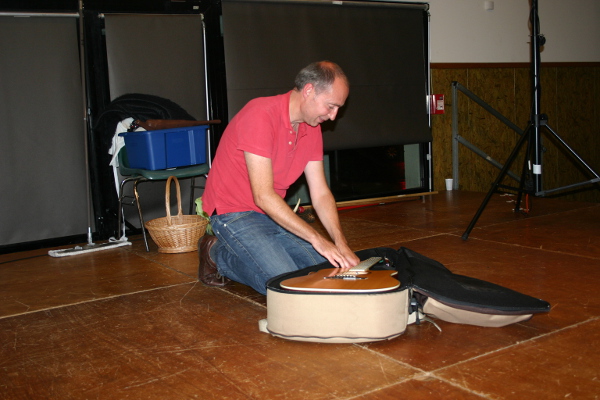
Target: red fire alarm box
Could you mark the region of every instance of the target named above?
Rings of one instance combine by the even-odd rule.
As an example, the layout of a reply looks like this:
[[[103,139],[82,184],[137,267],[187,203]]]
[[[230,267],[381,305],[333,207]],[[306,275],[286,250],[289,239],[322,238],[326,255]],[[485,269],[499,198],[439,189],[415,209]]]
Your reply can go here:
[[[444,105],[444,95],[442,94],[431,94],[430,97],[430,113],[433,114],[444,114],[445,110]]]

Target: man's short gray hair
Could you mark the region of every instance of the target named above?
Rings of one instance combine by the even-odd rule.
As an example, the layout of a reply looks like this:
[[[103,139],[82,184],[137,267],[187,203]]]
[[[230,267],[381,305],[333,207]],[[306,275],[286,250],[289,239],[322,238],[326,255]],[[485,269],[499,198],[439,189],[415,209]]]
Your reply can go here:
[[[347,78],[340,66],[333,62],[327,61],[318,61],[310,64],[301,70],[295,78],[295,88],[298,90],[302,90],[306,84],[311,83],[314,85],[317,93],[328,90],[336,79],[337,78],[343,79],[349,87],[349,83]]]

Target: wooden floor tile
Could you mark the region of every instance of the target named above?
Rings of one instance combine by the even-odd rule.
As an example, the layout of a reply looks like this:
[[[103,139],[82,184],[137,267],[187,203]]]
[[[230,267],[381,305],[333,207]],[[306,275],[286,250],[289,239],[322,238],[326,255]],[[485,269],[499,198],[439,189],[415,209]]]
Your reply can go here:
[[[210,357],[219,365],[219,369],[240,387],[250,398],[315,399],[348,398],[371,391],[383,386],[400,382],[415,375],[415,370],[357,346],[328,344],[291,342],[282,339],[272,338],[272,343],[250,347],[243,346],[226,348],[221,351],[215,348],[203,352],[203,357]]]
[[[0,317],[35,311],[151,289],[168,285],[180,284],[194,280],[190,277],[161,266],[135,254],[125,246],[112,249],[72,256],[55,258],[36,251],[31,259],[28,253],[21,253],[19,259],[2,264],[0,268]]]
[[[479,394],[469,391],[456,385],[449,384],[430,375],[425,375],[409,380],[402,383],[371,392],[365,395],[354,398],[353,400],[395,400],[400,399],[423,400],[438,400],[442,399],[463,400],[481,400],[482,398]]]
[[[150,238],[148,238],[149,242],[150,252],[146,251],[141,235],[136,235],[129,239],[132,243],[131,250],[137,255],[153,262],[174,270],[180,272],[193,278],[197,278],[199,260],[197,250],[184,253],[159,253],[158,248]]]
[[[532,399],[596,399],[600,394],[600,386],[598,362],[600,358],[600,347],[596,345],[600,340],[600,320],[594,319],[563,330],[486,355],[459,365],[449,367],[434,374],[455,383],[459,384],[479,393],[487,394],[490,398],[515,399],[522,399],[525,393]]]
[[[519,245],[576,255],[600,258],[600,205],[573,210],[569,210],[559,213],[529,218],[510,223],[500,224],[482,229],[475,229],[470,237]],[[565,227],[574,227],[569,229]]]
[[[410,325],[402,336],[388,343],[376,342],[364,345],[372,350],[385,355],[400,362],[410,365],[422,370],[430,372],[447,365],[452,365],[523,341],[547,332],[540,328],[530,326],[524,323],[500,328],[488,328],[466,325],[453,324],[442,321],[434,320],[438,327],[429,322],[423,322],[419,325]]]
[[[350,217],[342,215],[340,219],[346,238],[351,249],[355,251],[377,247],[387,247],[391,245],[395,245],[399,240],[409,240],[436,235],[439,233],[432,231],[426,231],[408,227],[404,227],[384,222],[374,222]],[[316,222],[313,226],[326,237],[327,233],[320,223]]]

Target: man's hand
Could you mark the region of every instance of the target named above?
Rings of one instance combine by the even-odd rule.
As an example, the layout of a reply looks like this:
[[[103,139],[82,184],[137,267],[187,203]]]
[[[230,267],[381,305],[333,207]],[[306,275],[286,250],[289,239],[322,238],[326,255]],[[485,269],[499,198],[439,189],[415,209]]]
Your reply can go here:
[[[327,259],[336,268],[348,269],[357,265],[361,261],[351,249],[346,245],[337,246],[333,243],[321,237],[321,240],[312,244],[317,252]]]
[[[346,264],[351,266],[349,268],[353,267],[359,264],[360,260],[358,256],[346,245],[341,247],[340,251],[342,255],[346,261]]]

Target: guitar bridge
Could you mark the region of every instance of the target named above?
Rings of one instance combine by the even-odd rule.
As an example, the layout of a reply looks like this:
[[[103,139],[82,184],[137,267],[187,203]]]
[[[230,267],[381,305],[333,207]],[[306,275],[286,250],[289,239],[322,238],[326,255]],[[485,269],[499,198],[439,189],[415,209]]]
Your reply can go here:
[[[333,279],[352,280],[362,280],[367,279],[366,277],[362,277],[355,275],[347,275],[339,274],[341,275],[337,275],[324,277],[324,279]]]

